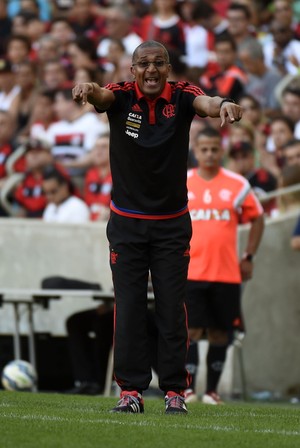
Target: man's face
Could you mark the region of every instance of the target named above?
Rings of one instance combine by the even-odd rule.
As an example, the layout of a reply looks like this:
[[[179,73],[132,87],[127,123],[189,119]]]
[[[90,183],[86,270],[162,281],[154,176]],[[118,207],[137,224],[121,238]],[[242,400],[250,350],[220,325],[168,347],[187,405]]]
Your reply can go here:
[[[105,136],[101,137],[99,137],[96,141],[91,154],[93,162],[96,166],[109,166],[109,138]]]
[[[293,138],[293,133],[289,127],[285,122],[280,120],[277,120],[272,123],[270,128],[272,137],[274,142],[275,148],[281,148],[286,143]]]
[[[299,96],[289,92],[283,95],[282,102],[282,110],[283,114],[291,118],[294,123],[295,123],[300,120],[300,98]]]
[[[145,96],[151,99],[155,99],[161,94],[164,89],[168,76],[170,72],[171,66],[167,60],[165,52],[161,47],[149,47],[140,49],[135,60],[133,62],[131,69],[131,71],[135,78],[139,88]]]
[[[215,47],[217,60],[218,64],[220,65],[223,70],[225,70],[231,66],[235,63],[236,55],[236,53],[229,42],[218,42]]]
[[[234,155],[234,157],[231,157],[232,167],[233,170],[238,173],[244,176],[245,176],[254,169],[254,158],[253,154],[240,152],[240,153]]]
[[[62,93],[58,92],[55,97],[54,106],[54,110],[58,118],[62,120],[69,120],[70,118],[71,108],[73,104],[71,100],[66,99]]]
[[[289,166],[294,165],[299,165],[300,167],[300,143],[298,144],[297,144],[285,147],[283,152],[286,164],[287,165]]]
[[[43,191],[46,197],[46,199],[48,203],[52,203],[56,205],[58,205],[64,201],[68,196],[69,194],[67,185],[59,183],[56,179],[48,179],[43,181]]]
[[[210,171],[214,171],[219,168],[223,154],[223,151],[221,145],[221,139],[218,137],[211,137],[203,135],[199,135],[197,139],[194,148],[193,147],[194,155],[200,168]]]
[[[243,11],[235,10],[231,10],[229,9],[227,14],[227,18],[229,23],[228,29],[230,33],[231,34],[235,37],[236,36],[241,36],[245,34],[245,32],[247,32],[249,24],[249,21],[245,15]]]

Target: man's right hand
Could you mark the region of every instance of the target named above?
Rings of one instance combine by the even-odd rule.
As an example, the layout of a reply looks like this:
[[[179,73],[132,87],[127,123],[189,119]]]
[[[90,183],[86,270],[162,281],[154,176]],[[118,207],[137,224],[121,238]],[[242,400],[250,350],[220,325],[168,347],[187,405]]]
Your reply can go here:
[[[75,86],[72,90],[73,100],[78,103],[84,106],[87,102],[87,97],[88,95],[93,93],[94,91],[94,84],[90,82],[88,83],[80,83]]]

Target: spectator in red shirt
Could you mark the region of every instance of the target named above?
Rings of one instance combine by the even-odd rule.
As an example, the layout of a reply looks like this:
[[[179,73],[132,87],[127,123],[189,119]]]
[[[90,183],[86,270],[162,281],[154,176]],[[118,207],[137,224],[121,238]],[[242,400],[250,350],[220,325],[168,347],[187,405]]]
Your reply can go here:
[[[165,45],[169,49],[173,49],[178,51],[182,54],[185,54],[185,43],[184,24],[178,12],[176,0],[153,0],[153,10],[151,14],[147,15],[142,19],[141,26],[141,36],[143,40],[155,40],[160,42]]]
[[[15,126],[14,120],[10,114],[6,111],[0,110],[0,191],[6,180],[7,176],[7,172],[6,165],[7,160],[13,151],[13,145],[12,143]],[[0,217],[7,216],[7,213],[0,203]]]
[[[93,166],[88,170],[85,176],[84,195],[84,201],[88,204],[91,213],[90,217],[92,221],[99,220],[107,220],[109,216],[110,210],[109,205],[110,205],[112,185],[112,181],[110,169],[109,152],[109,133],[105,133],[97,139],[91,152],[89,155],[90,160]]]
[[[200,85],[208,95],[219,95],[225,97],[229,97],[237,101],[238,99],[244,92],[245,87],[247,83],[247,77],[244,71],[239,68],[236,64],[237,52],[236,44],[233,38],[229,35],[221,35],[215,39],[215,49],[218,67],[218,68],[211,73],[210,70],[206,71],[200,78]]]
[[[257,168],[255,166],[255,153],[253,145],[247,142],[241,142],[243,141],[233,144],[229,151],[229,157],[231,160],[231,168],[237,173],[245,177],[249,182],[254,191],[259,198],[263,198],[266,193],[273,191],[277,189],[277,179],[266,169],[261,167]],[[276,207],[276,201],[272,199],[262,203],[265,213],[269,216]]]
[[[16,215],[19,217],[41,217],[46,205],[46,199],[42,189],[43,175],[43,171],[45,167],[55,163],[49,147],[45,142],[34,140],[29,140],[25,147],[25,170],[23,179],[21,181],[16,187],[13,193],[13,201],[16,207]]]

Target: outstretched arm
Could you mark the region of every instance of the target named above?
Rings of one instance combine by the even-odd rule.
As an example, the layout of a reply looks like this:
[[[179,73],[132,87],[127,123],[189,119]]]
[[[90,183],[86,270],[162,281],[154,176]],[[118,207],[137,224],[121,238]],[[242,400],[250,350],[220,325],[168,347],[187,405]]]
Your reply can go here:
[[[101,110],[106,110],[112,104],[115,99],[113,92],[109,90],[99,86],[96,82],[90,82],[88,83],[80,83],[75,86],[72,90],[73,100],[78,103],[84,105],[88,102],[93,105],[97,107]]]
[[[221,128],[226,122],[231,123],[238,121],[242,118],[242,108],[238,105],[233,102],[228,101],[224,98],[217,96],[212,97],[204,95],[201,95],[196,97],[193,103],[194,108],[197,114],[201,116],[202,115],[208,116],[214,118],[221,117]]]

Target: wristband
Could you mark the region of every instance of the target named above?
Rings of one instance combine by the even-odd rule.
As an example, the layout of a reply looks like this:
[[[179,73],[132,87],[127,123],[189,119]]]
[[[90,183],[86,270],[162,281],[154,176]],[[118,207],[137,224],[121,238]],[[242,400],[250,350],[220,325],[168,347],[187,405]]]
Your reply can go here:
[[[235,105],[235,101],[233,99],[229,98],[224,98],[220,103],[219,108],[220,106],[220,110],[222,106],[225,102],[234,103]]]
[[[242,257],[242,260],[247,260],[245,261],[253,262],[254,257],[253,254],[252,254],[245,252]]]

